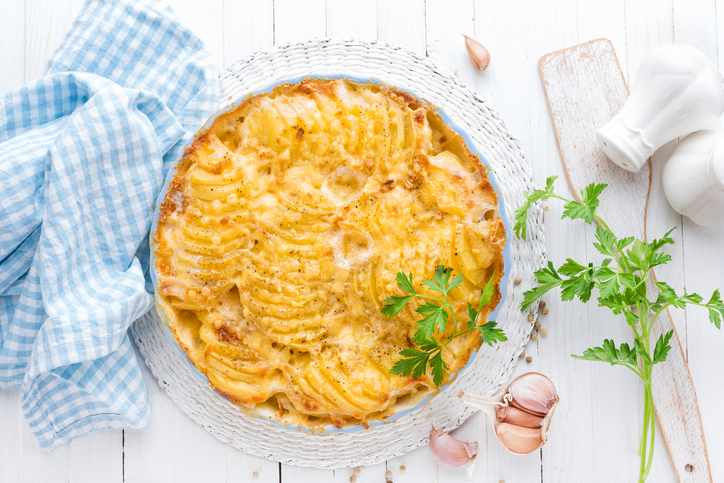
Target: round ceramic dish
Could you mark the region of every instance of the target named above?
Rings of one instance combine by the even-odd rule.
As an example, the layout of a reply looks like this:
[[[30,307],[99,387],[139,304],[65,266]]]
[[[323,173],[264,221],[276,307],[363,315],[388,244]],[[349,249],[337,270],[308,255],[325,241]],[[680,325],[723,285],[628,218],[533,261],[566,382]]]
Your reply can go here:
[[[238,99],[215,113],[202,127],[194,138],[184,149],[209,128],[217,118],[234,109],[247,98],[251,96],[270,92],[273,88],[283,84],[295,84],[307,79],[344,79],[363,84],[382,84],[379,80],[342,74],[321,76],[312,75],[275,82],[261,89],[248,93],[243,99]],[[505,211],[504,199],[489,162],[476,148],[469,135],[443,111],[436,109],[435,111],[453,131],[461,135],[470,151],[479,158],[481,162],[487,169],[487,175],[498,197],[498,211],[503,221],[508,237],[513,232]],[[239,409],[255,417],[263,418],[286,429],[303,431],[323,435],[341,432],[350,433],[365,430],[364,425],[352,425],[341,428],[328,423],[323,431],[313,431],[306,427],[285,425],[274,420],[272,412],[264,412],[240,407]],[[154,287],[155,297],[158,301],[158,282],[155,267],[155,245],[153,241],[159,218],[159,208],[166,196],[169,185],[177,171],[177,164],[168,173],[163,187],[157,200],[156,209],[151,228],[151,255],[150,272]],[[393,415],[383,421],[370,421],[369,426],[378,426],[384,424],[391,424],[399,418],[422,407],[440,392],[447,390],[451,384],[447,384],[411,407],[403,407]],[[502,254],[505,272],[500,281],[501,299],[494,311],[489,315],[488,320],[495,320],[504,303],[507,290],[508,274],[507,272],[511,262],[510,251],[510,243],[506,244]],[[473,363],[478,351],[476,348],[467,363],[458,373],[451,375],[450,380],[454,381],[458,374],[464,372]],[[427,102],[408,89],[400,86],[395,87],[412,95],[422,104],[431,107]],[[168,326],[165,314],[157,302],[157,312],[162,322]],[[189,361],[194,373],[208,384],[206,376],[200,372]],[[186,357],[182,348],[177,343],[177,349]],[[168,333],[173,340],[171,329]]]
[[[357,82],[379,82],[402,89],[436,106],[446,123],[463,137],[468,147],[488,168],[490,179],[499,197],[499,209],[507,229],[508,241],[504,252],[505,274],[500,284],[503,298],[489,319],[498,321],[509,341],[496,347],[482,346],[450,384],[415,407],[402,410],[385,422],[377,422],[367,429],[356,426],[341,428],[331,427],[321,434],[279,424],[262,414],[246,415],[240,408],[216,393],[189,361],[155,311],[149,312],[132,327],[133,335],[147,364],[168,394],[191,417],[220,439],[250,453],[286,463],[327,468],[377,463],[426,443],[431,423],[446,431],[454,429],[474,412],[456,397],[462,391],[489,395],[508,380],[517,359],[529,337],[533,323],[518,308],[522,299],[522,288],[532,285],[532,272],[541,266],[544,255],[541,211],[536,206],[529,215],[528,241],[514,238],[510,222],[515,208],[523,202],[525,193],[533,190],[530,169],[515,139],[507,130],[497,114],[473,92],[464,87],[458,80],[412,52],[385,44],[335,40],[324,40],[290,45],[255,54],[229,68],[221,75],[222,109],[209,122],[249,95],[264,92],[281,83],[296,82],[308,77],[325,78],[345,77]],[[175,174],[172,169],[159,199],[163,199],[168,181]],[[513,277],[521,277],[523,283],[517,287],[512,284]],[[156,229],[157,215],[151,231]]]

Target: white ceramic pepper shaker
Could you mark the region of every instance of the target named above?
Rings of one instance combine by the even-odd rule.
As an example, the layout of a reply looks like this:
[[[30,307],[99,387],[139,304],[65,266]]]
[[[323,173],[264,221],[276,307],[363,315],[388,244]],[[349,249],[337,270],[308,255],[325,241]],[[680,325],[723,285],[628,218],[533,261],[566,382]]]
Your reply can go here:
[[[654,151],[669,141],[707,127],[715,123],[724,111],[724,78],[715,65],[702,53],[693,47],[684,45],[662,45],[652,50],[643,60],[634,79],[629,98],[620,112],[608,123],[596,132],[600,147],[614,163],[629,171],[638,172]]]
[[[686,216],[699,225],[707,226],[724,225],[724,138],[719,138],[712,130],[704,130],[689,135],[679,142],[666,164],[663,174],[663,186],[666,197],[674,210]]]

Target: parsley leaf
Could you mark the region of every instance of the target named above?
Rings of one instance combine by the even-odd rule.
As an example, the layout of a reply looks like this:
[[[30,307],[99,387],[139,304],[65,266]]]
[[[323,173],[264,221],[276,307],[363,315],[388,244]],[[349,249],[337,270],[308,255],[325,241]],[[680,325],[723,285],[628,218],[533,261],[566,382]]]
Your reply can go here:
[[[477,322],[478,314],[479,316],[479,311],[468,302],[467,304],[468,314],[469,319],[467,324],[469,328],[473,328]]]
[[[404,291],[412,294],[416,294],[413,281],[413,274],[411,271],[408,277],[404,272],[398,272],[396,278],[398,287]]]
[[[667,357],[668,353],[671,348],[669,342],[673,334],[673,329],[665,334],[662,334],[659,338],[656,344],[654,351],[654,355],[653,359],[652,364],[654,364],[665,361]]]
[[[494,321],[490,321],[482,325],[474,328],[480,331],[483,341],[487,344],[491,346],[496,342],[503,342],[508,340],[504,333],[502,329],[497,328],[497,323]]]
[[[567,217],[573,219],[582,219],[591,224],[593,220],[595,212],[600,202],[598,198],[603,191],[608,186],[605,184],[596,184],[594,183],[583,189],[581,193],[582,202],[572,201],[568,201],[564,206],[563,217]]]
[[[516,221],[513,229],[517,236],[522,239],[526,240],[526,232],[527,214],[530,207],[536,202],[540,200],[546,200],[553,196],[553,184],[557,178],[557,176],[553,176],[546,179],[546,186],[544,190],[536,190],[527,195],[525,203],[516,210],[515,219]]]
[[[573,260],[568,258],[564,264],[558,269],[559,273],[565,276],[575,276],[588,268]]]
[[[665,245],[669,244],[673,245],[674,241],[669,235],[674,231],[676,227],[675,227],[670,230],[660,239],[656,239],[649,244],[651,248],[654,252],[659,250]]]
[[[636,358],[639,352],[635,347],[630,347],[628,343],[622,343],[617,349],[613,340],[605,339],[602,346],[586,349],[582,355],[572,355],[573,358],[584,360],[606,362],[612,365],[622,365],[630,368],[636,366]]]
[[[724,304],[721,299],[720,295],[719,290],[715,290],[712,295],[707,305],[709,313],[709,320],[715,325],[717,329],[720,329],[721,327],[722,318],[724,318]]]
[[[424,280],[421,282],[430,289],[446,295],[451,290],[461,284],[464,278],[461,274],[451,280],[452,269],[448,267],[444,267],[443,265],[438,265],[437,267],[432,281]]]
[[[595,236],[599,243],[593,243],[594,246],[601,254],[606,255],[611,257],[615,256],[614,249],[614,244],[616,240],[615,236],[609,231],[598,225],[596,228]]]
[[[401,350],[400,354],[404,356],[395,363],[390,372],[394,374],[405,376],[411,375],[415,378],[420,378],[425,372],[431,354],[412,347]]]
[[[591,275],[591,270],[588,269],[579,275],[575,276],[563,281],[561,285],[561,299],[565,301],[572,300],[576,295],[582,302],[586,302],[590,299],[595,283]]]
[[[598,287],[599,293],[599,298],[607,298],[620,291],[620,287],[618,277],[614,274],[608,278],[607,278],[599,273],[597,277],[599,281]]]
[[[539,299],[543,295],[563,282],[563,280],[555,269],[552,263],[549,260],[548,267],[538,270],[534,273],[538,286],[525,292],[523,301],[521,304],[521,311],[526,310],[531,304]]]
[[[385,299],[385,304],[381,310],[382,313],[390,319],[402,310],[407,303],[416,296],[414,295],[407,296],[393,296]]]
[[[622,250],[627,246],[631,244],[635,240],[634,237],[630,236],[625,238],[619,239],[617,240],[616,245],[617,250],[621,251]]]
[[[495,285],[494,286],[495,272],[493,274],[481,292],[481,296],[480,297],[478,310],[481,311],[487,305],[491,302],[494,293]]]
[[[444,307],[428,301],[424,304],[417,308],[416,312],[421,315],[427,315],[416,323],[415,328],[423,332],[425,338],[431,338],[434,333],[436,326],[440,333],[444,332],[447,324],[448,314]]]
[[[435,386],[439,386],[442,382],[444,378],[444,371],[448,370],[448,366],[444,361],[442,357],[442,351],[438,350],[429,360],[433,377],[433,382]]]

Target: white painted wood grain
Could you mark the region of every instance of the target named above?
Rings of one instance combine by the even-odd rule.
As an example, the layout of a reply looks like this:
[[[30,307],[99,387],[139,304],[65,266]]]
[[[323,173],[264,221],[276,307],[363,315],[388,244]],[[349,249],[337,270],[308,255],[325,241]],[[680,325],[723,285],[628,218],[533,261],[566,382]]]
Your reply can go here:
[[[25,5],[23,1],[8,2],[7,6],[3,3],[4,11],[0,18],[0,64],[0,93],[4,93],[19,86],[24,83],[25,57],[24,53],[25,43]]]
[[[82,483],[92,483],[100,481],[111,483],[121,483],[123,478],[121,431],[98,432],[77,440],[48,454],[42,451],[22,416],[19,388],[0,390],[0,482],[17,483],[31,483],[43,481],[70,481]]]
[[[706,311],[697,307],[686,308],[686,318],[689,366],[695,383],[706,436],[713,481],[722,481],[724,477],[724,439],[722,435],[724,424],[719,402],[724,398],[724,357],[721,350],[721,344],[724,339],[722,331],[715,329],[708,320]],[[708,298],[714,288],[724,288],[724,252],[723,247],[724,229],[700,227],[683,216],[684,271],[682,281],[688,290],[697,292]],[[724,45],[719,37],[724,35],[724,18],[721,10],[724,6],[721,2],[694,0],[685,2],[674,0],[674,36],[677,44],[689,44],[698,48],[722,69],[724,65]],[[718,124],[720,135],[723,124],[721,118]]]
[[[558,184],[561,193],[569,194],[538,73],[537,60],[543,54],[577,43],[576,29],[569,28],[576,23],[576,2],[526,3],[526,15],[518,15],[515,22],[500,21],[520,11],[498,2],[475,2],[476,36],[491,52],[491,65],[478,80],[478,89],[498,110],[515,133],[527,133],[518,137],[532,166],[536,183],[542,185],[547,176],[558,175],[561,180]],[[540,451],[539,479],[547,482],[570,481],[590,481],[593,456],[587,449],[587,465],[580,465],[580,448],[589,448],[594,438],[592,433],[590,365],[576,363],[570,356],[588,345],[587,308],[581,304],[562,303],[555,292],[546,298],[549,315],[540,315],[539,320],[550,335],[528,344],[525,354],[533,356],[533,364],[521,363],[525,371],[538,370],[550,377],[558,389],[561,399],[548,434],[548,443]],[[586,259],[586,231],[572,229],[568,221],[561,221],[562,206],[552,202],[545,216],[547,251],[550,260],[559,265],[568,256],[578,259]],[[531,474],[515,474],[513,478],[504,473],[489,472],[489,482],[505,477],[507,481],[533,481],[535,475]],[[490,458],[488,464],[494,468],[496,461]],[[523,469],[518,466],[514,470],[521,473]]]
[[[24,0],[25,6],[25,57],[24,76],[26,82],[42,76],[46,71],[48,61],[63,39],[79,12],[83,4],[83,0],[70,0],[62,2],[56,2],[45,0]]]
[[[373,2],[372,8],[362,8],[360,2],[272,0],[245,2],[233,0],[171,0],[180,16],[207,44],[220,65],[226,66],[260,48],[323,36],[373,38],[405,46],[455,72],[467,84],[489,99],[519,138],[531,164],[538,185],[550,174],[564,175],[537,71],[537,59],[543,54],[600,36],[612,39],[628,81],[645,52],[662,42],[691,43],[724,65],[724,0],[644,0],[528,2],[413,0]],[[640,397],[620,390],[630,385],[623,370],[576,360],[569,356],[616,334],[609,312],[577,303],[562,303],[552,296],[547,299],[551,314],[540,319],[550,334],[528,345],[526,352],[534,357],[532,364],[520,363],[515,373],[538,369],[552,378],[562,399],[544,449],[524,458],[504,452],[482,415],[476,415],[455,433],[460,438],[479,441],[482,449],[475,473],[476,481],[536,482],[628,481],[629,460],[635,460],[638,436]],[[121,481],[125,470],[125,482],[188,481],[279,482],[280,465],[246,455],[221,443],[185,416],[169,399],[144,369],[154,408],[151,426],[145,431],[125,431],[125,469],[121,431],[107,432],[82,438],[46,456],[38,447],[21,416],[18,390],[0,390],[0,481]],[[0,24],[0,91],[5,91],[41,74],[83,1],[21,0],[4,2]],[[720,331],[712,328],[703,312],[694,309],[672,314],[686,347],[700,402],[710,455],[724,455],[724,423],[718,405],[724,395]],[[685,220],[677,236],[672,262],[658,273],[678,290],[685,286],[708,293],[715,287],[724,285],[724,259],[721,230],[702,229]],[[357,483],[384,482],[384,470],[392,470],[394,483],[463,482],[463,472],[437,467],[426,446],[383,464],[363,468]],[[558,265],[567,257],[587,260],[593,235],[574,222],[560,220],[561,206],[552,202],[546,216],[548,258]],[[660,188],[660,170],[671,144],[654,155],[654,178],[647,222],[648,236],[657,236],[682,220],[667,205]],[[282,481],[306,483],[348,482],[353,469],[311,470],[281,465]],[[460,33],[473,34],[491,50],[492,64],[484,74],[475,73],[467,58]],[[652,482],[674,481],[662,444],[657,445]],[[724,480],[724,459],[711,456],[714,481]],[[198,454],[217,461],[218,469],[202,472]],[[637,422],[634,428],[626,427],[629,416]],[[259,470],[259,481],[250,475]]]
[[[225,10],[224,0],[206,0],[202,1],[192,0],[167,0],[169,4],[173,7],[177,15],[206,45],[209,51],[214,54],[219,67],[223,66],[223,55],[225,15]]]
[[[377,38],[377,10],[375,2],[361,2],[353,0],[335,0],[337,1],[326,2],[326,36],[333,38],[352,38],[364,40],[373,40]]]
[[[234,0],[225,0],[223,20],[223,65],[227,67],[257,51],[267,49],[274,45],[274,0],[259,0],[251,2],[242,2]]]
[[[21,473],[22,466],[24,458],[21,444],[19,444],[23,433],[23,426],[26,424],[22,417],[20,401],[20,388],[12,388],[10,389],[0,389],[0,430],[0,455],[2,455],[2,464],[0,464],[0,481],[16,481]]]
[[[470,1],[458,1],[456,2],[426,2],[426,31],[427,53],[428,57],[437,64],[456,74],[457,77],[468,85],[474,87],[479,73],[471,63],[465,47],[463,35],[474,36],[474,3]]]
[[[629,86],[635,77],[637,67],[648,51],[659,45],[673,42],[673,33],[672,2],[666,0],[626,1],[626,22],[627,66],[623,66]],[[671,263],[656,268],[657,275],[661,280],[665,280],[678,292],[683,291],[684,285],[681,275],[684,271],[682,218],[665,201],[661,186],[661,174],[665,161],[670,154],[675,143],[669,143],[658,150],[652,157],[652,181],[649,206],[647,212],[646,234],[649,239],[657,238],[674,226],[678,227],[671,235],[676,244],[668,251],[672,256]],[[660,469],[669,468],[671,464],[665,447],[661,444],[663,440],[657,425],[657,446],[655,450],[653,468]],[[684,311],[672,310],[670,313],[685,352],[687,347],[687,328]]]
[[[402,46],[414,51],[424,57],[426,53],[425,10],[425,0],[401,0],[395,1],[377,0],[377,20],[378,40]]]
[[[293,0],[274,0],[275,45],[281,45],[292,42],[298,42],[314,38],[321,38],[326,36],[326,11],[325,0],[307,0],[303,1]]]
[[[546,176],[557,174],[563,179],[564,175],[537,70],[537,59],[543,54],[576,43],[576,30],[562,26],[576,24],[575,3],[556,2],[552,4],[537,2],[526,4],[526,15],[517,15],[515,23],[500,21],[520,11],[501,2],[475,2],[475,35],[491,52],[491,65],[477,80],[478,89],[499,111],[514,132],[527,134],[518,136],[533,167],[537,184],[543,184]],[[580,351],[588,334],[586,307],[580,304],[562,303],[556,293],[546,298],[551,314],[538,318],[550,335],[528,344],[525,354],[533,356],[533,364],[520,363],[516,371],[538,370],[550,376],[559,390],[561,401],[549,432],[549,441],[540,452],[541,465],[523,465],[511,455],[513,467],[509,470],[500,468],[494,457],[488,457],[488,482],[504,478],[508,481],[587,481],[591,479],[591,455],[587,459],[588,466],[579,464],[579,448],[590,447],[592,440],[590,398],[590,365],[576,364],[569,354]],[[567,255],[579,259],[586,258],[584,230],[572,230],[569,224],[560,220],[562,208],[553,202],[545,215],[547,248],[550,260],[560,265]],[[559,182],[560,193],[568,193],[566,182]],[[498,444],[492,436],[488,443],[490,452]],[[534,470],[539,472],[537,479]]]

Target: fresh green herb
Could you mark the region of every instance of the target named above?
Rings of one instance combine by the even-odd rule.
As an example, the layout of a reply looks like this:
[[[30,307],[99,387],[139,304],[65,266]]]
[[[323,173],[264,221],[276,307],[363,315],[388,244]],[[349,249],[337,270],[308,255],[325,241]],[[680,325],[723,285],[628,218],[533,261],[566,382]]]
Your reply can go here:
[[[411,375],[417,379],[426,373],[429,366],[435,386],[439,386],[444,379],[444,372],[449,369],[443,358],[443,349],[454,339],[474,330],[479,331],[484,342],[492,346],[495,342],[508,340],[502,330],[498,328],[495,321],[480,323],[479,319],[484,307],[491,302],[495,288],[493,275],[481,292],[480,299],[477,308],[467,303],[468,319],[465,329],[459,324],[450,300],[449,292],[462,283],[463,275],[452,276],[452,269],[438,265],[432,279],[420,282],[431,291],[441,294],[438,298],[416,291],[412,274],[397,273],[397,286],[409,295],[393,296],[386,299],[382,312],[390,319],[396,315],[412,300],[416,298],[423,299],[424,303],[416,308],[416,312],[424,317],[415,324],[416,331],[412,339],[415,346],[403,349],[399,354],[403,357],[397,361],[391,370],[392,374]],[[453,330],[443,343],[442,336],[451,320],[453,324]]]
[[[724,315],[724,305],[717,289],[706,304],[700,294],[685,292],[679,296],[671,286],[653,279],[650,269],[671,261],[671,256],[661,251],[665,246],[674,244],[670,230],[661,238],[649,243],[631,237],[617,238],[611,229],[596,213],[601,193],[606,188],[606,184],[591,184],[581,192],[581,203],[554,194],[553,185],[556,177],[549,177],[544,190],[536,190],[528,196],[526,201],[516,212],[516,223],[514,229],[518,237],[525,239],[527,212],[536,201],[554,198],[564,201],[563,218],[581,219],[590,224],[597,221],[594,248],[605,257],[600,264],[581,264],[569,258],[557,271],[551,262],[544,268],[535,272],[537,286],[525,292],[521,310],[527,309],[544,294],[557,287],[561,287],[561,299],[567,301],[577,297],[583,302],[589,301],[595,288],[598,293],[597,300],[600,305],[610,308],[615,315],[623,315],[634,334],[634,344],[623,343],[618,346],[611,340],[605,340],[601,346],[587,349],[575,358],[602,362],[627,367],[643,380],[645,390],[643,432],[640,449],[640,482],[645,481],[652,463],[655,431],[652,391],[652,369],[655,364],[665,361],[671,348],[670,341],[673,331],[660,335],[652,349],[651,333],[654,323],[658,316],[669,307],[684,308],[688,305],[697,305],[708,309],[710,321],[719,329]],[[649,299],[646,287],[653,285],[659,290],[655,300]]]

